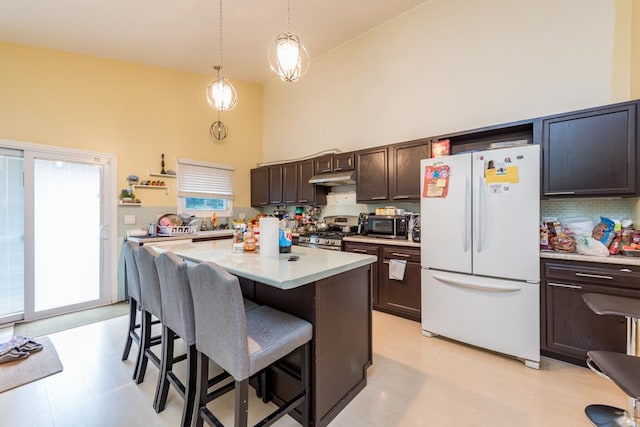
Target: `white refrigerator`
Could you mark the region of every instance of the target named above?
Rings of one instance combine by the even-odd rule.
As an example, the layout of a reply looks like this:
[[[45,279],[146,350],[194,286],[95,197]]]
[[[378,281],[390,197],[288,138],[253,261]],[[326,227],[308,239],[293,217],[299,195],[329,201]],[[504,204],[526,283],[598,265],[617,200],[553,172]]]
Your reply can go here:
[[[523,146],[475,152],[421,160],[421,241],[422,329],[425,336],[441,335],[456,340],[522,359],[528,367],[539,368],[540,356],[539,289],[540,283],[539,246],[540,150],[539,145],[528,144]]]

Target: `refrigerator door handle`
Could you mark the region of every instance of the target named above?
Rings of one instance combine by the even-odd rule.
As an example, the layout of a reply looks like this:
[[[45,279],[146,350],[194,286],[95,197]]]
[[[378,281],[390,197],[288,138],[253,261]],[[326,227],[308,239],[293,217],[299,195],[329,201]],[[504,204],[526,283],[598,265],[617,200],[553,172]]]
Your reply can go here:
[[[488,292],[517,292],[522,290],[522,286],[511,284],[502,284],[498,285],[494,284],[481,284],[473,283],[458,279],[433,274],[433,278],[442,282],[450,285]]]
[[[470,200],[469,187],[469,181],[465,178],[463,185],[463,193],[464,197],[462,213],[462,219],[461,223],[462,227],[462,242],[463,252],[468,252],[469,234],[469,217],[468,219],[469,211],[469,207],[468,205]]]
[[[473,229],[475,249],[478,254],[481,250],[481,240],[482,236],[481,229],[481,217],[482,203],[481,184],[481,180],[477,179],[475,182],[475,188],[474,190],[477,197],[477,203],[473,203],[474,217],[473,215],[474,220]]]

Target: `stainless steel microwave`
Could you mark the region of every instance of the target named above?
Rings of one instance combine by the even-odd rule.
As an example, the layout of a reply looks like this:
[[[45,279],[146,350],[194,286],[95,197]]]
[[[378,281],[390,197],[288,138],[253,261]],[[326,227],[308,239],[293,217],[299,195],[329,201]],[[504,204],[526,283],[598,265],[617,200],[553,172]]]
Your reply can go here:
[[[367,236],[394,239],[408,239],[408,224],[407,217],[403,215],[368,215],[364,221],[364,232]]]

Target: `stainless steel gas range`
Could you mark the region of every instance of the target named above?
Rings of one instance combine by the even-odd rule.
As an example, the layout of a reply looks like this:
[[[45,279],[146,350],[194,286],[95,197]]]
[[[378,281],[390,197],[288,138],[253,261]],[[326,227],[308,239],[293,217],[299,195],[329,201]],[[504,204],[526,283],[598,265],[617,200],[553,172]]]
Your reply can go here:
[[[342,241],[343,237],[357,234],[353,232],[333,231],[326,231],[322,232],[318,232],[309,234],[300,234],[298,241],[298,245],[301,246],[338,251],[342,251]]]

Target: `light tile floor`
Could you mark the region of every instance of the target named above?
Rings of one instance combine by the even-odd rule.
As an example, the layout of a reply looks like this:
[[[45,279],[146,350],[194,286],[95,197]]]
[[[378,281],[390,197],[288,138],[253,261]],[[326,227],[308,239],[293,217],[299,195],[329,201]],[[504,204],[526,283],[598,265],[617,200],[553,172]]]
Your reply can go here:
[[[590,402],[621,406],[625,405],[625,396],[615,386],[584,368],[545,358],[540,371],[527,368],[517,360],[443,339],[421,337],[420,324],[374,311],[374,365],[368,369],[368,385],[338,416],[330,425],[335,427],[389,426],[590,426],[582,411]],[[131,380],[135,355],[133,350],[125,363],[120,360],[126,328],[125,316],[50,335],[64,366],[64,372],[0,394],[0,426],[178,426],[183,402],[171,389],[166,410],[157,415],[151,407],[158,371],[150,363],[144,383],[137,385]],[[210,405],[226,425],[232,425],[232,400],[230,395]],[[255,422],[271,409],[253,398],[250,404],[250,421]],[[284,417],[276,425],[282,427],[298,425],[290,417]]]

